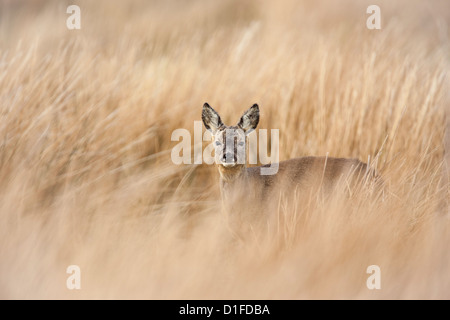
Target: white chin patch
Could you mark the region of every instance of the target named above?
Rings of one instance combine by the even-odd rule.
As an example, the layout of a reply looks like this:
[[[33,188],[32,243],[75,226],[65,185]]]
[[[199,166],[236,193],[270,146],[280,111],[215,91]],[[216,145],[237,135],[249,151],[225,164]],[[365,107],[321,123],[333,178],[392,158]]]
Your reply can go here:
[[[232,167],[236,165],[236,163],[222,163],[224,162],[220,163],[225,167]]]

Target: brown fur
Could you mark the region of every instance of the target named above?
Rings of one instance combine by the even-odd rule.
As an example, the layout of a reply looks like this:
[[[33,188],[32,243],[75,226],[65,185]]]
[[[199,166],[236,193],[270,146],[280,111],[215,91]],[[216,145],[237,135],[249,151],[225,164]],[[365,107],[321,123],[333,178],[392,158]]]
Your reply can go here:
[[[354,186],[359,182],[362,182],[368,172],[368,168],[366,164],[356,159],[318,157],[302,157],[279,162],[278,172],[273,175],[260,175],[261,167],[252,167],[248,168],[244,166],[225,167],[219,163],[218,167],[221,178],[221,183],[222,197],[229,198],[226,193],[229,192],[246,192],[245,198],[249,201],[256,203],[270,201],[275,198],[280,191],[285,192],[300,188],[304,189],[321,188],[327,192],[331,191],[338,181],[345,180]]]

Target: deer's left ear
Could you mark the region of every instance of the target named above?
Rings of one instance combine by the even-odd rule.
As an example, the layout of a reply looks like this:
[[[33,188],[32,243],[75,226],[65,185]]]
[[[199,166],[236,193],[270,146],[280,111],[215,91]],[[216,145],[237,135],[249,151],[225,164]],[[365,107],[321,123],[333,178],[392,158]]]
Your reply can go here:
[[[259,108],[257,104],[255,104],[245,112],[237,125],[240,128],[244,131],[246,135],[255,130],[259,122]]]

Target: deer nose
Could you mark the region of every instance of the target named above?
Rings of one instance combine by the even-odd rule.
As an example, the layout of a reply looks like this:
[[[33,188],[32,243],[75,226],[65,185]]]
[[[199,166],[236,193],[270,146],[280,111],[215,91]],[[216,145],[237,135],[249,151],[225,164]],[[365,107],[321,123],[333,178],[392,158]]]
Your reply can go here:
[[[221,159],[225,162],[234,162],[235,158],[234,160],[234,154],[230,152],[228,152],[223,154],[223,159]]]

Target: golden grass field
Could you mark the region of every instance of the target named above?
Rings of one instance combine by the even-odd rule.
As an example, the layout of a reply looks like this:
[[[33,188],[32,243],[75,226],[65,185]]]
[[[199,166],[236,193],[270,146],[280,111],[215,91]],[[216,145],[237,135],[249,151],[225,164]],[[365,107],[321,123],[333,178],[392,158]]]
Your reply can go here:
[[[160,299],[366,299],[450,298],[450,240],[448,159],[445,146],[449,96],[450,44],[450,5],[447,0],[419,1],[277,1],[14,1],[0,0],[0,299],[66,299],[131,298]],[[206,100],[219,112],[226,124],[234,124],[255,101],[262,108],[259,128],[280,129],[280,160],[307,155],[349,157],[374,161],[388,188],[383,201],[361,195],[329,202],[314,196],[303,197],[295,207],[281,205],[274,214],[284,216],[275,233],[251,236],[244,242],[231,241],[222,215],[217,169],[207,165],[174,165],[171,160],[171,132],[182,127],[193,133],[194,121],[201,121],[201,107]],[[382,30],[366,29],[366,7],[374,3],[381,7]],[[74,3],[81,7],[81,30],[66,29],[66,7]],[[75,264],[81,267],[81,290],[66,289],[66,267]],[[381,290],[369,290],[366,285],[368,265],[381,267]]]

